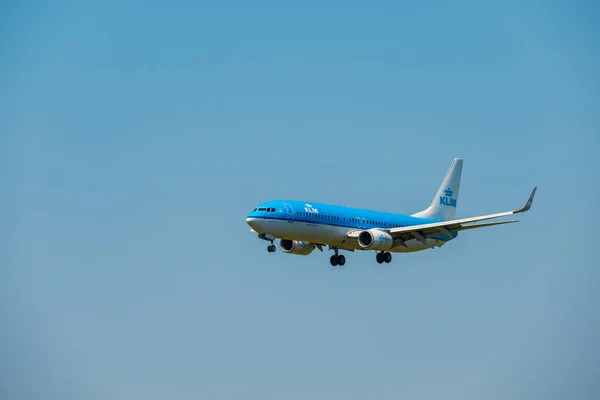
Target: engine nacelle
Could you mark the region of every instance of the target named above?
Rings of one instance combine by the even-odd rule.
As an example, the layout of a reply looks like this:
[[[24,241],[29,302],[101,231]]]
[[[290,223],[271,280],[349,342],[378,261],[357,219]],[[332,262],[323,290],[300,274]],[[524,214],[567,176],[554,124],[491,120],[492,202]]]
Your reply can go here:
[[[388,233],[378,229],[371,229],[360,232],[358,239],[358,243],[360,247],[366,250],[381,250],[383,251],[391,249],[393,244],[393,238]]]
[[[280,248],[282,252],[292,254],[301,255],[305,256],[311,253],[315,248],[314,244],[307,242],[294,240],[282,239],[280,242]]]

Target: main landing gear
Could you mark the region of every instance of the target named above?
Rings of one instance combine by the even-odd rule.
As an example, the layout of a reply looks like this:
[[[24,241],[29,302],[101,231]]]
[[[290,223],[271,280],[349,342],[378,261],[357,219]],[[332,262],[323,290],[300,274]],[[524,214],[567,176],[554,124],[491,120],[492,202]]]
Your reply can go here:
[[[276,246],[274,244],[270,244],[267,248],[267,250],[269,253],[277,251],[276,250]]]
[[[331,256],[330,261],[331,265],[335,267],[336,266],[344,266],[345,262],[345,256],[343,255],[339,255],[338,253],[338,249],[336,248],[334,249],[335,253],[335,254]]]
[[[379,252],[378,254],[377,252],[376,258],[377,262],[381,264],[385,262],[386,263],[390,263],[392,259],[392,257],[391,253],[387,252]]]

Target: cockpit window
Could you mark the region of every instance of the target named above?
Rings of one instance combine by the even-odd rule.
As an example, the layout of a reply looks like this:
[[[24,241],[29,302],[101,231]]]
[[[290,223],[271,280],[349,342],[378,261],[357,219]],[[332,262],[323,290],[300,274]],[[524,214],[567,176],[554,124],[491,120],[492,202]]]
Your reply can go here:
[[[257,212],[258,211],[265,211],[265,208],[258,208]]]

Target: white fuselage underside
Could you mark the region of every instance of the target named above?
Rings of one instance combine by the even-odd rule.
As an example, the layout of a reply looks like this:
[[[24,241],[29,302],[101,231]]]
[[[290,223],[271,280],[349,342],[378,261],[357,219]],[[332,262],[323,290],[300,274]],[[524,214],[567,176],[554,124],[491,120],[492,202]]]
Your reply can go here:
[[[260,234],[268,234],[278,239],[285,239],[302,241],[326,245],[343,249],[356,250],[364,250],[358,243],[356,239],[347,238],[347,233],[353,229],[347,227],[343,227],[324,224],[276,219],[248,218],[245,220],[253,230]],[[430,239],[426,239],[424,243],[414,239],[405,242],[405,246],[397,246],[387,251],[394,252],[411,252],[424,250],[442,246],[446,242],[442,240]]]

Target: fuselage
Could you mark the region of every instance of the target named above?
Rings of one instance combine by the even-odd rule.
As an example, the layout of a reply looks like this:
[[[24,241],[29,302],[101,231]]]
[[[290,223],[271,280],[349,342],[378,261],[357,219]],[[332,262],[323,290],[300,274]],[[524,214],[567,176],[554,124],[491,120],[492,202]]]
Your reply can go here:
[[[439,222],[438,220],[412,217],[407,215],[391,213],[319,203],[294,200],[272,200],[259,205],[247,216],[246,221],[253,230],[260,234],[267,234],[279,239],[294,240],[327,245],[352,250],[361,250],[355,240],[348,240],[347,232],[358,230],[363,230],[376,228],[384,230],[393,228],[418,225]],[[429,239],[424,243],[417,240],[407,241],[404,246],[399,246],[389,250],[395,252],[412,252],[440,246],[447,242],[448,238],[442,234],[438,237]],[[452,238],[457,237],[455,232]]]

